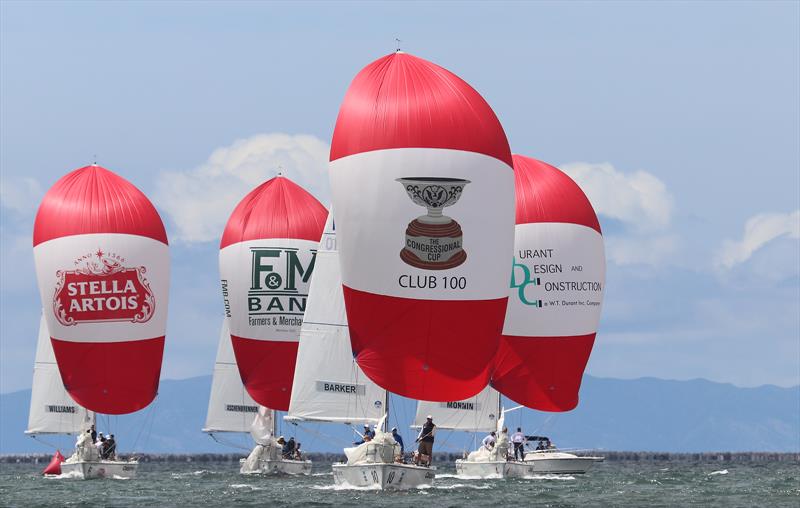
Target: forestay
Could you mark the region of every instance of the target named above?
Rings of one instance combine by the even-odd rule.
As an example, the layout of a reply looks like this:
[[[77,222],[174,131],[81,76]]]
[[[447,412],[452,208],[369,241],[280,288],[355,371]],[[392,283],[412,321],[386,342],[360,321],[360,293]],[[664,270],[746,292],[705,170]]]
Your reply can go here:
[[[41,316],[40,322],[33,379],[28,426],[25,434],[73,434],[78,433],[92,425],[95,414],[78,405],[68,394],[64,387],[56,362],[45,318]]]
[[[255,416],[258,410],[258,405],[247,392],[244,387],[237,367],[231,341],[228,318],[224,318],[221,330],[213,377],[206,422],[203,431],[211,433],[216,432],[249,432]]]
[[[385,391],[368,379],[355,362],[352,354],[344,304],[334,221],[332,211],[328,217],[319,247],[304,320],[301,330],[296,369],[287,420],[302,420],[357,423],[378,421],[384,414]]]
[[[433,421],[439,429],[470,431],[479,432],[496,430],[499,407],[499,393],[491,387],[487,387],[474,397],[458,401],[437,402],[419,401],[413,426],[419,428],[424,424],[428,415],[433,416]]]

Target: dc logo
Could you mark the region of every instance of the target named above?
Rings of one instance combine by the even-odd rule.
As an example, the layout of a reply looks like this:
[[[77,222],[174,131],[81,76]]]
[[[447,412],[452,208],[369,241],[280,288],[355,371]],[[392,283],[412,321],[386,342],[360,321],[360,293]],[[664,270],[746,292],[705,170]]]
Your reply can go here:
[[[514,259],[511,278],[510,287],[518,289],[518,297],[523,304],[530,306],[541,307],[542,303],[541,300],[528,300],[525,294],[526,288],[530,285],[537,286],[541,284],[540,278],[532,278],[529,269],[526,265],[522,264],[516,262],[516,257]],[[522,273],[521,281],[517,284],[517,278],[518,268],[521,269]]]
[[[278,273],[272,272],[267,275],[265,279],[265,283],[268,288],[274,290],[280,288],[282,283],[282,278]]]

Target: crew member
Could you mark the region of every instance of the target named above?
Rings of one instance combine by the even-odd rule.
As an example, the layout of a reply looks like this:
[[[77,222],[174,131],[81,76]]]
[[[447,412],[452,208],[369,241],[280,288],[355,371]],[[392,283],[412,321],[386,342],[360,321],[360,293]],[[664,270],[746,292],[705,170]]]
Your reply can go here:
[[[415,458],[415,464],[419,465],[420,461],[426,462],[426,465],[430,465],[432,461],[433,446],[436,429],[436,426],[433,422],[432,415],[427,415],[426,422],[422,427],[416,440],[419,444],[418,450],[418,454]]]
[[[115,439],[112,433],[107,440],[107,451],[106,455],[109,460],[116,460],[116,444]]]
[[[513,434],[511,439],[514,447],[514,456],[515,460],[524,460],[524,447],[526,439],[524,433],[522,432],[520,427],[518,427],[516,432]]]
[[[494,448],[496,441],[496,435],[495,431],[491,431],[489,435],[488,435],[483,439],[482,444],[486,449],[490,451]]]
[[[399,433],[396,427],[395,427],[391,429],[392,435],[392,436],[396,442],[400,445],[401,451],[401,455],[405,454],[404,453],[404,445],[402,437]]]
[[[284,459],[292,459],[294,455],[296,443],[294,437],[290,437],[290,439],[283,445],[282,450],[282,455]]]

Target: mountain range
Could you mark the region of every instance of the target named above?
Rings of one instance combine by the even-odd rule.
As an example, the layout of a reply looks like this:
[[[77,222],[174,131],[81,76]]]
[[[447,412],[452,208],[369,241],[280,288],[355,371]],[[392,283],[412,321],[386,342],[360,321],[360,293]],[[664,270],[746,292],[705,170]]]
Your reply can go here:
[[[506,425],[513,430],[520,425],[527,434],[549,435],[559,447],[607,450],[681,452],[724,451],[800,452],[800,386],[785,388],[770,386],[746,388],[704,380],[676,381],[647,378],[624,380],[584,376],[579,407],[567,413],[546,413],[525,409],[513,411],[506,416]],[[249,436],[237,434],[216,435],[219,442],[202,433],[211,381],[210,375],[180,380],[162,380],[156,401],[141,412],[124,416],[98,416],[98,431],[115,433],[121,451],[164,453],[246,452],[252,445]],[[23,390],[0,395],[0,454],[47,452],[53,445],[69,452],[74,438],[67,436],[43,436],[35,440],[25,435],[31,391]],[[306,451],[336,452],[349,445],[356,436],[350,428],[341,424],[282,424],[280,431],[286,435],[295,435]],[[391,423],[401,429],[407,445],[413,441],[414,431],[409,428],[415,410],[413,401],[393,396],[390,405],[392,409]],[[440,432],[437,436],[437,451],[459,452],[471,448],[482,436],[466,433]],[[505,407],[517,406],[512,401],[504,400]]]

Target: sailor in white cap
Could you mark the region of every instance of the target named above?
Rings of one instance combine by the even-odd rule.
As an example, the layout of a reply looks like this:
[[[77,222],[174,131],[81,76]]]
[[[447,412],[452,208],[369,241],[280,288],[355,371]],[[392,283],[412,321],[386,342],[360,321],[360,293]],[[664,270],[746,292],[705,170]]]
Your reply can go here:
[[[416,440],[419,444],[418,450],[418,454],[415,458],[415,463],[419,466],[421,461],[426,465],[430,465],[432,461],[432,451],[436,429],[436,425],[434,424],[432,415],[428,415],[424,423]]]

